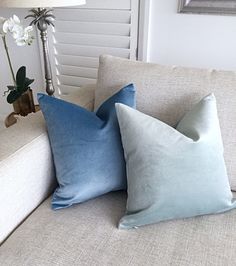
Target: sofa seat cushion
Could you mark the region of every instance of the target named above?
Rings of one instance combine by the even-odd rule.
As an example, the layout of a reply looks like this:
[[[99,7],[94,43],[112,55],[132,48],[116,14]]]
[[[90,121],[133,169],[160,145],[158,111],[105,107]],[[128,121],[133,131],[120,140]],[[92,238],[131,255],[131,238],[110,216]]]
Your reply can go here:
[[[155,225],[145,226],[136,230],[126,231],[117,229],[117,223],[125,211],[126,197],[123,192],[114,192],[88,202],[55,212],[50,209],[50,199],[46,200],[7,240],[0,248],[0,265],[9,266],[21,266],[32,265],[36,266],[69,265],[95,265],[100,266],[112,265],[116,266],[129,265],[162,265],[179,265],[183,266],[196,265],[236,265],[236,257],[235,253],[236,243],[236,210],[224,214],[214,215],[160,223]]]

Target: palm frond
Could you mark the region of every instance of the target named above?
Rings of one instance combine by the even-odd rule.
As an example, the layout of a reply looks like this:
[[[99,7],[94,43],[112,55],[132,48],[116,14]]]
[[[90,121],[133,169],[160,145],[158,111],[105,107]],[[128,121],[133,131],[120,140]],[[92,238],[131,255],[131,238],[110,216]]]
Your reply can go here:
[[[53,9],[48,9],[50,10],[46,10],[45,14],[49,14],[47,13],[53,12]]]
[[[52,18],[54,20],[56,17],[52,14],[48,14],[43,17],[48,18]]]
[[[54,26],[53,21],[55,20],[55,16],[50,12],[54,11],[51,9],[42,9],[38,8],[40,9],[32,9],[29,11],[33,14],[29,14],[26,18],[33,18],[33,19],[30,24],[30,26],[34,25],[38,25],[39,23],[43,23],[44,21],[47,25],[51,26],[50,25]]]
[[[51,24],[54,28],[55,27],[54,23],[51,21],[45,20],[45,22],[50,26]]]
[[[33,19],[35,20],[31,21],[30,26],[35,25],[36,25],[37,21],[38,23],[37,19]]]
[[[36,18],[36,15],[27,15],[25,18],[25,19],[30,18]]]
[[[35,14],[37,17],[39,14],[41,12],[35,9],[32,9],[28,11],[31,12]]]

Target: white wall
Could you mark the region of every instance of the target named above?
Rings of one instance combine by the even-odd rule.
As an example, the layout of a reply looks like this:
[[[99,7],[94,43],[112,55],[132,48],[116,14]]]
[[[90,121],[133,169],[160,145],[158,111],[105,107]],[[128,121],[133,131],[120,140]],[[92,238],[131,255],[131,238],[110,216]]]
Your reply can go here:
[[[32,46],[18,47],[13,41],[9,34],[8,39],[9,49],[11,57],[15,72],[17,71],[20,66],[25,65],[27,70],[27,76],[36,80],[31,86],[34,92],[35,97],[37,91],[43,91],[43,79],[41,66],[40,61],[39,50],[37,40],[35,40]],[[6,86],[12,84],[11,74],[8,66],[4,48],[3,49],[2,39],[0,39],[0,100],[0,121],[8,114],[12,111],[12,106],[6,102],[6,98],[2,96],[7,87]],[[0,9],[0,16],[7,18],[15,14],[21,18],[19,19],[23,19],[27,14],[27,10],[17,9]],[[27,26],[29,22],[28,20],[24,20],[24,25]],[[35,32],[34,34],[35,38],[36,36]]]
[[[236,16],[197,15],[181,14],[177,14],[177,10],[178,0],[151,0],[150,32],[148,61],[162,63],[160,64],[189,66],[230,70],[236,70]]]

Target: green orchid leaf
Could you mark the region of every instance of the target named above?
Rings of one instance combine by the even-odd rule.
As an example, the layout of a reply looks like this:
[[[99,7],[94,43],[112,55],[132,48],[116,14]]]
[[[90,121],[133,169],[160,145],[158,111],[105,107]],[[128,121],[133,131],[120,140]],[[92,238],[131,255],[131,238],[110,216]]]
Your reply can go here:
[[[12,91],[17,89],[17,87],[15,86],[10,85],[6,87],[9,89],[7,90]]]
[[[14,91],[11,91],[7,97],[7,101],[10,105],[11,104],[17,100],[21,95],[21,93],[16,90],[12,90]]]
[[[34,80],[26,78],[25,81],[24,87],[17,90],[20,92],[22,93],[20,94],[22,94],[27,91],[30,85],[31,84],[35,81]]]
[[[34,82],[34,79],[30,79],[26,77],[25,82],[25,87],[29,88],[28,87]]]
[[[24,87],[26,76],[26,68],[27,67],[23,66],[22,67],[21,66],[17,72],[16,78],[17,88],[20,92]]]

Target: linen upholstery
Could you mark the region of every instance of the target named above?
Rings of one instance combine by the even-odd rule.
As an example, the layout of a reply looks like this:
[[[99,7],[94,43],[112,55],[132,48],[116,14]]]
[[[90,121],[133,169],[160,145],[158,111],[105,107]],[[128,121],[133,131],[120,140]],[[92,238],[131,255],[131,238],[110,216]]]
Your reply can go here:
[[[124,212],[126,200],[125,194],[118,192],[114,192],[88,202],[55,212],[50,210],[50,199],[44,202],[14,233],[0,248],[0,265],[9,266],[63,266],[67,265],[74,266],[81,265],[112,266],[141,266],[145,265],[152,266],[188,266],[192,265],[201,266],[211,265],[218,266],[226,265],[231,266],[236,265],[235,249],[236,245],[236,210],[223,214],[171,221],[143,227],[138,230],[117,230],[117,222]]]
[[[0,265],[9,266],[31,266],[74,265],[129,266],[133,265],[167,266],[187,266],[191,265],[198,266],[223,265],[232,266],[236,265],[235,249],[236,245],[236,210],[224,214],[205,216],[175,221],[165,222],[130,231],[117,230],[117,223],[125,210],[126,199],[123,193],[116,192],[59,212],[52,212],[50,206],[50,198],[45,202],[29,216],[27,220],[6,240],[0,248]],[[220,72],[220,79],[227,79],[232,84],[234,79],[231,74]],[[201,96],[197,95],[191,102],[194,102],[208,93],[203,92]],[[0,137],[7,141],[6,130]],[[18,141],[26,136],[21,132]],[[185,76],[185,72],[181,70],[182,80]],[[228,92],[225,99],[223,100],[228,101]],[[109,76],[110,80],[116,76]],[[3,146],[0,142],[0,151]],[[233,118],[229,114],[229,120]],[[186,113],[186,109],[181,112]],[[173,90],[172,94],[177,93]]]
[[[75,90],[74,92],[70,92],[69,94],[65,94],[60,96],[60,99],[64,100],[68,102],[80,105],[91,111],[92,110],[94,110],[94,97],[96,86],[96,84],[91,84],[87,85],[84,85],[84,86],[80,88]]]
[[[137,89],[137,110],[144,112],[144,113],[155,117],[172,126],[174,126],[188,110],[190,110],[194,103],[209,93],[214,93],[218,101],[218,112],[221,128],[225,151],[225,159],[232,190],[236,190],[236,130],[236,110],[235,106],[236,100],[236,72],[226,71],[206,70],[202,69],[165,66],[134,61],[108,56],[101,56],[98,74],[97,88],[95,92],[95,108],[103,101],[108,98],[121,87],[129,83],[134,83]]]
[[[225,165],[223,154],[223,148],[217,113],[216,100],[213,94],[205,97],[190,110],[178,123],[175,129],[157,119],[140,112],[122,104],[116,104],[117,115],[120,127],[126,162],[128,185],[128,196],[126,213],[119,223],[119,228],[124,229],[129,229],[144,225],[172,219],[184,218],[207,214],[224,212],[232,209],[236,207],[236,202],[232,197]]]
[[[54,172],[49,144],[47,135],[45,131],[45,127],[41,113],[40,111],[38,114],[30,115],[28,119],[23,119],[13,126],[1,132],[1,140],[0,149],[1,153],[0,170],[0,181],[1,185],[0,200],[0,242],[2,242],[19,223],[24,219],[51,193],[55,183],[54,176]],[[6,150],[8,146],[10,150]]]
[[[91,112],[80,106],[73,104],[42,94],[38,94],[38,100],[46,122],[50,141],[54,160],[58,185],[53,195],[52,202],[52,208],[55,210],[68,207],[74,204],[83,202],[112,191],[127,189],[127,183],[125,163],[118,122],[115,107],[115,103],[119,102],[135,108],[135,89],[132,83],[119,91],[102,104],[96,112]]]
[[[0,208],[0,244],[44,199],[50,195],[55,186],[54,168],[53,166],[51,152],[45,126],[41,111],[37,113],[28,115],[27,117],[20,117],[18,122],[11,127],[1,130],[0,135]],[[77,95],[77,102],[89,108],[93,107],[94,89],[86,90],[81,89]]]

